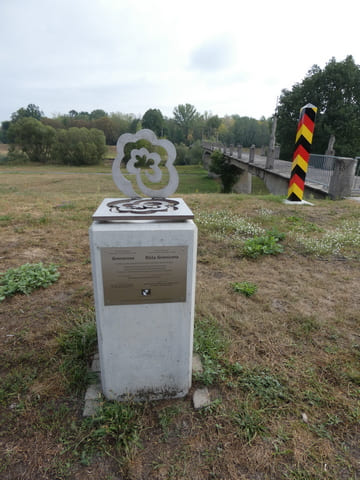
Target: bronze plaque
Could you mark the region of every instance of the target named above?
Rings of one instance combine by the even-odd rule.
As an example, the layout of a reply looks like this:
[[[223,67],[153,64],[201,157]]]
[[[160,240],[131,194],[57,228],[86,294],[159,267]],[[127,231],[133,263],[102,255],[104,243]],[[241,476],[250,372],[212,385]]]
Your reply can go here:
[[[102,248],[101,253],[104,299],[105,306],[112,305],[123,305],[182,302],[186,302],[187,255],[188,246],[170,246],[168,247],[126,247]]]

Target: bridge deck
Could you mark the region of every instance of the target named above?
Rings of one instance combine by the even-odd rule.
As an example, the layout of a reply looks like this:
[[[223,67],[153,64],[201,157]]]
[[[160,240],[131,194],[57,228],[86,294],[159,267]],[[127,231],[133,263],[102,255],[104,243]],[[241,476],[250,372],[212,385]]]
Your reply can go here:
[[[310,160],[306,177],[305,186],[323,193],[326,194],[328,193],[332,170],[330,169],[317,168],[311,165],[311,161]],[[240,159],[239,160],[237,149],[235,149],[230,157],[230,150],[226,149],[225,155],[232,159],[232,163],[236,164],[251,171],[252,167],[257,167],[262,170],[266,170],[266,158],[267,157],[255,154],[253,162],[249,163],[249,152],[243,151]],[[273,168],[271,171],[274,175],[278,175],[285,178],[290,179],[291,171],[291,162],[275,159]],[[360,177],[356,175],[352,190],[352,195],[358,195],[360,192]],[[213,151],[217,148],[209,146],[205,146],[207,150]]]

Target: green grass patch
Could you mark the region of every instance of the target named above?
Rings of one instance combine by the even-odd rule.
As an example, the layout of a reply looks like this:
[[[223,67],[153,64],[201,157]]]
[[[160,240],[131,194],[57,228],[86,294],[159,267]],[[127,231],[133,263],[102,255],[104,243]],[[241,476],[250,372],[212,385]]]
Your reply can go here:
[[[24,366],[20,369],[16,366],[0,379],[0,404],[12,404],[13,408],[20,409],[22,408],[24,395],[28,392],[30,386],[33,382],[37,375],[37,368],[30,366]]]
[[[31,264],[27,263],[19,267],[10,269],[3,273],[0,273],[0,302],[4,300],[4,299],[17,293],[29,294],[34,290],[40,288],[45,288],[57,281],[60,275],[55,265],[51,264],[47,266],[43,265],[43,263]]]
[[[199,354],[202,360],[203,372],[196,376],[196,380],[200,381],[206,385],[210,385],[221,379],[225,378],[226,371],[222,363],[228,344],[219,325],[215,319],[199,319],[195,322],[194,333],[194,351]]]
[[[180,406],[178,405],[171,405],[173,406],[168,406],[161,409],[158,413],[158,415],[159,423],[162,429],[165,441],[168,437],[170,432],[170,429],[176,418],[182,410]]]
[[[85,420],[84,424],[90,431],[83,444],[84,450],[99,450],[106,453],[106,445],[111,444],[120,456],[120,461],[130,458],[135,449],[140,446],[140,432],[142,427],[141,414],[143,408],[141,404],[135,404],[131,402],[120,402],[104,401],[99,408],[94,416]]]
[[[254,195],[269,195],[269,191],[265,184],[263,180],[258,177],[254,176],[251,177],[252,184],[251,193]]]
[[[277,234],[272,232],[269,232],[262,236],[256,236],[252,238],[245,241],[244,244],[240,250],[240,254],[245,257],[256,259],[260,256],[265,255],[277,255],[283,252],[284,248],[279,242],[281,238]]]
[[[234,282],[230,284],[230,286],[235,293],[240,293],[247,297],[249,297],[255,294],[257,290],[257,285],[253,283],[249,282]]]
[[[238,378],[238,384],[249,396],[257,399],[262,407],[265,407],[277,405],[281,402],[290,399],[287,387],[273,374],[267,370],[261,370],[256,368],[254,369],[244,369]]]
[[[232,413],[230,417],[236,428],[236,432],[237,436],[246,440],[250,444],[254,441],[257,436],[265,437],[268,433],[268,429],[265,422],[266,420],[266,416],[263,411],[254,409],[246,402],[239,405],[238,409]]]
[[[60,369],[63,375],[69,390],[79,393],[84,391],[90,382],[94,380],[94,374],[89,370],[90,363],[97,348],[97,334],[95,320],[92,314],[86,315],[79,315],[69,329],[61,334],[58,338],[59,347],[63,357]]]

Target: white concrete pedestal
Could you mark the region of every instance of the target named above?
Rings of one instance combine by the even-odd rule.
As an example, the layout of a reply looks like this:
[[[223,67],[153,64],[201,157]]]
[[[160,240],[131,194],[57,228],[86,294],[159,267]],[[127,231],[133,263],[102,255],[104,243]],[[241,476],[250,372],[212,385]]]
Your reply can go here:
[[[90,228],[90,239],[102,388],[104,394],[108,399],[123,400],[130,398],[146,400],[184,396],[188,393],[191,383],[195,285],[197,230],[192,220],[178,222],[131,221],[120,223],[93,223]]]

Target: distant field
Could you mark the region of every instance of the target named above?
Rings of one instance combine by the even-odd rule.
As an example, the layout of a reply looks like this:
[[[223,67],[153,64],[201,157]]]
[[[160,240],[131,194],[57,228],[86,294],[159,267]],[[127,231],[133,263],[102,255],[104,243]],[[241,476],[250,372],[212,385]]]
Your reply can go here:
[[[99,165],[93,166],[73,167],[57,165],[36,165],[32,164],[20,165],[0,165],[0,171],[11,175],[17,177],[28,175],[28,179],[33,178],[36,184],[35,178],[39,175],[49,179],[49,182],[43,181],[41,187],[45,190],[51,187],[52,182],[64,182],[66,192],[70,189],[75,193],[82,190],[84,186],[91,183],[96,184],[98,189],[106,196],[122,196],[112,180],[111,169],[111,165]],[[194,193],[215,193],[220,191],[220,184],[216,181],[208,177],[208,173],[200,166],[192,165],[190,166],[178,166],[177,169],[179,176],[179,185],[176,194]],[[166,168],[163,172],[163,180],[162,184],[158,185],[153,184],[145,179],[144,180],[150,187],[155,189],[166,183],[168,179]],[[24,182],[24,178],[13,178],[13,185]]]

